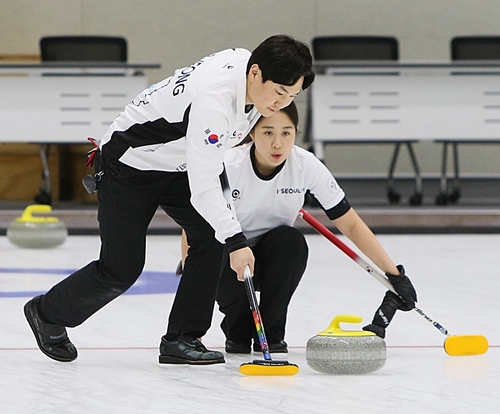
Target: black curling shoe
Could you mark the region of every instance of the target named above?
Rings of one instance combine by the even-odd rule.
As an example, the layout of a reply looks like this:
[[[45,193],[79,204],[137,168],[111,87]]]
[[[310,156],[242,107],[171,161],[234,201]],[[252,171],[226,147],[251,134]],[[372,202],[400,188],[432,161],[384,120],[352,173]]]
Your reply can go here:
[[[225,363],[224,356],[221,352],[208,350],[199,339],[181,335],[176,340],[168,341],[163,336],[159,348],[160,350],[159,363],[164,364],[179,364],[206,365],[220,363]]]
[[[283,340],[279,341],[281,342],[275,343],[269,343],[268,345],[270,354],[271,353],[288,353],[287,343]],[[254,341],[254,345],[253,346],[254,352],[262,352],[260,344],[258,341]]]
[[[251,352],[251,346],[250,342],[246,343],[240,343],[232,341],[228,339],[225,342],[225,350],[227,353],[240,354],[247,354]]]
[[[40,298],[39,295],[25,304],[24,309],[25,316],[33,332],[39,348],[44,354],[53,359],[62,362],[70,362],[76,359],[78,355],[76,347],[70,341],[67,334],[66,327],[44,322],[41,318],[38,309]]]

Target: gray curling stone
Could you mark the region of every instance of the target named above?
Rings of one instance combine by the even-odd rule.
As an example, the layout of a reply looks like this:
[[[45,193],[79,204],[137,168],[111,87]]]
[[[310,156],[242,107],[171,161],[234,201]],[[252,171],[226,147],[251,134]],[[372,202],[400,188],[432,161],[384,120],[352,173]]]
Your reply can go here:
[[[306,350],[306,360],[309,367],[321,373],[334,374],[365,374],[376,371],[385,365],[386,357],[386,345],[384,340],[376,335],[372,332],[364,331],[346,331],[341,329],[340,322],[359,323],[363,320],[360,316],[350,315],[338,315],[333,320],[328,328],[310,339],[307,343]]]
[[[16,246],[24,248],[52,248],[61,245],[66,240],[68,233],[67,229],[64,223],[60,221],[55,217],[47,217],[33,216],[32,213],[49,213],[53,210],[50,205],[30,205],[24,210],[23,214],[10,224],[7,229],[7,236],[9,241]]]

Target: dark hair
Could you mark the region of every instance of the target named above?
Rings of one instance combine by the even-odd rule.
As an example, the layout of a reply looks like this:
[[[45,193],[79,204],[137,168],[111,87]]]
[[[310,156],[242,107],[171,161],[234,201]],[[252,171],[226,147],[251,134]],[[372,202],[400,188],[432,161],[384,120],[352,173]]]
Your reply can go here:
[[[252,53],[247,66],[247,75],[251,66],[257,64],[262,72],[263,83],[269,80],[276,83],[288,86],[294,85],[304,75],[304,81],[302,87],[303,90],[307,89],[313,82],[315,75],[312,69],[312,56],[308,45],[293,38],[287,35],[274,35],[263,41]]]
[[[292,122],[297,132],[299,120],[298,110],[296,105],[294,101],[292,101],[289,105],[281,109],[279,112],[284,112],[289,118]],[[248,143],[252,141],[252,140],[249,133],[237,146],[239,146]],[[260,117],[259,119],[252,129],[252,132],[254,129],[264,117]]]

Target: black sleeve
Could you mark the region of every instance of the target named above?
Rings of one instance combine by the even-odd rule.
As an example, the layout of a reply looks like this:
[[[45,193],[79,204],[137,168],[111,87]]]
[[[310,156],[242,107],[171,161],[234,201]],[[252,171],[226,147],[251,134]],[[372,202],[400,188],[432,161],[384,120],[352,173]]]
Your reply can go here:
[[[344,197],[337,205],[330,209],[326,210],[325,211],[330,220],[334,220],[341,217],[342,216],[350,210],[351,206],[347,199]]]
[[[230,253],[241,248],[247,247],[248,245],[247,240],[243,233],[241,232],[230,237],[225,240],[228,252]]]

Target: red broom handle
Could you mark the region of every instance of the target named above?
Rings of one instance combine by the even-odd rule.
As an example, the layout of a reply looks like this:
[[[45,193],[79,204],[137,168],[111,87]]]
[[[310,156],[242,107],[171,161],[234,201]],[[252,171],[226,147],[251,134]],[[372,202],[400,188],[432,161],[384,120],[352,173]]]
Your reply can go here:
[[[322,224],[304,209],[300,209],[299,216],[321,234],[329,240],[352,259],[362,267],[370,274],[382,283],[383,285],[397,295],[397,293],[394,288],[387,278],[378,270],[372,267],[355,252],[351,249],[336,236],[325,226]],[[439,323],[433,320],[423,312],[424,311],[415,305],[414,310],[435,327],[442,333],[445,335],[449,335],[448,330]]]

